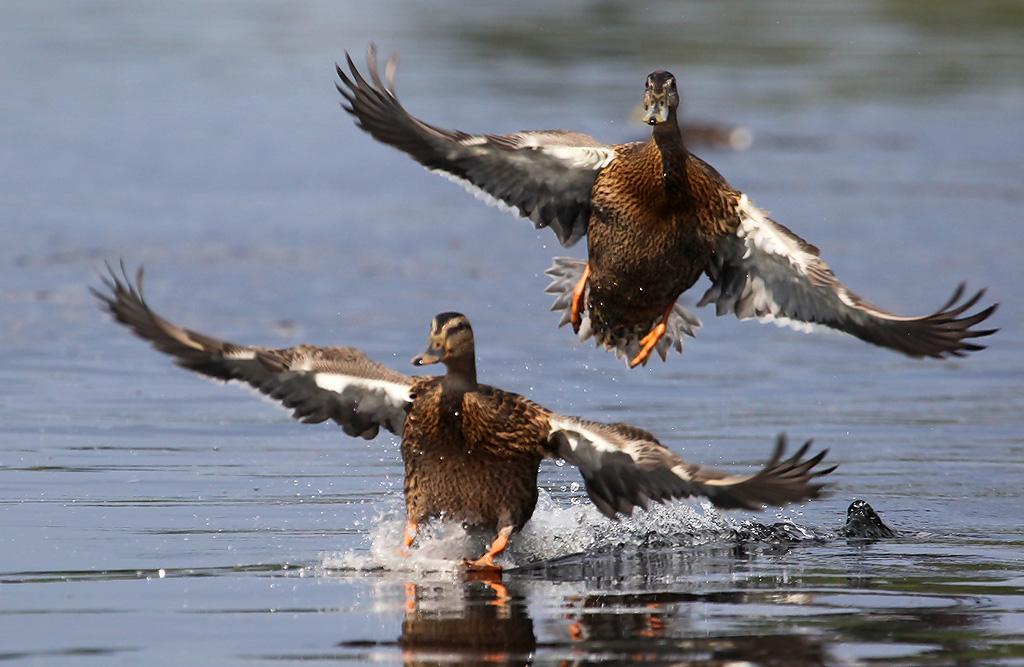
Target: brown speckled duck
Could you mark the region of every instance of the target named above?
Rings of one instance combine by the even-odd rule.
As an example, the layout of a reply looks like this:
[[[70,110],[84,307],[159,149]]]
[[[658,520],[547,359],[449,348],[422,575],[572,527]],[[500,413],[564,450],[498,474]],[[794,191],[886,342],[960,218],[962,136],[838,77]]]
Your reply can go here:
[[[291,409],[294,417],[308,424],[334,420],[348,435],[374,438],[382,427],[402,438],[407,518],[405,548],[413,545],[419,526],[434,517],[459,522],[497,534],[485,555],[466,564],[477,569],[496,569],[493,559],[507,547],[510,536],[529,521],[538,498],[537,479],[539,465],[544,458],[560,458],[580,468],[589,497],[608,518],[670,499],[703,496],[720,508],[758,509],[817,497],[823,485],[815,480],[833,469],[816,470],[826,451],[805,459],[810,442],[784,460],[785,440],[780,435],[769,463],[754,475],[733,475],[684,461],[646,431],[626,424],[605,424],[556,414],[517,394],[477,383],[473,332],[465,315],[444,312],[432,320],[427,350],[413,359],[415,366],[442,363],[447,368],[444,376],[410,377],[374,362],[356,348],[303,346],[280,349],[236,345],[174,324],[151,311],[143,297],[141,268],[133,285],[122,268],[121,276],[111,270],[103,291],[92,290],[112,316],[160,351],[173,357],[179,366],[218,380],[244,382]]]
[[[606,146],[588,135],[561,130],[523,131],[507,135],[473,134],[435,127],[409,115],[394,94],[395,59],[388,61],[382,81],[372,45],[368,55],[368,81],[348,57],[348,72],[337,67],[344,107],[371,136],[406,153],[425,167],[461,184],[484,200],[532,220],[537,227],[550,227],[566,247],[587,235],[588,261],[558,257],[548,273],[555,279],[547,290],[557,295],[553,310],[565,310],[561,324],[571,322],[575,332],[627,357],[631,367],[646,363],[654,350],[665,360],[670,347],[682,352],[682,335],[694,335],[701,322],[676,302],[704,273],[712,283],[698,305],[714,303],[718,315],[733,313],[740,319],[755,318],[805,329],[819,324],[914,357],[960,356],[984,348],[972,340],[995,332],[974,328],[993,313],[995,306],[967,314],[981,300],[983,290],[963,301],[963,284],[946,304],[928,316],[902,317],[870,304],[840,283],[815,247],[770,218],[705,162],[688,151],[677,120],[679,101],[675,76],[662,70],[647,76],[643,119],[653,128],[649,141]]]

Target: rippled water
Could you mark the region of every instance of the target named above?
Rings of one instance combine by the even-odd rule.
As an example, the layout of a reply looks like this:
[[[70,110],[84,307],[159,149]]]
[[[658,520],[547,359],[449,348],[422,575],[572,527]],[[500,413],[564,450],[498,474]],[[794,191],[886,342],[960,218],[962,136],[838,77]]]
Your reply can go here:
[[[510,3],[503,9],[449,2],[439,4],[6,2],[0,8],[0,420],[0,658],[44,662],[66,659],[104,664],[316,661],[589,663],[628,660],[682,664],[1024,664],[1024,535],[1021,530],[1024,375],[1020,277],[1024,89],[1020,78],[1022,14],[1019,3],[877,1],[810,3]],[[683,357],[636,372],[556,328],[542,273],[559,250],[550,235],[478,203],[363,135],[338,108],[331,69],[346,47],[359,53],[370,38],[403,54],[398,86],[411,110],[439,124],[480,131],[563,125],[615,142],[645,133],[629,119],[646,72],[663,66],[677,73],[689,117],[750,127],[755,141],[749,151],[698,150],[776,218],[817,243],[843,280],[885,307],[921,312],[936,307],[962,278],[1002,301],[991,349],[960,362],[914,362],[839,336],[809,336],[701,313],[705,326]],[[731,534],[751,515],[720,516],[680,504],[615,525],[584,504],[572,469],[544,466],[542,506],[514,546],[501,582],[467,579],[445,561],[468,547],[458,531],[440,529],[411,562],[398,562],[391,550],[401,524],[401,470],[394,440],[352,441],[330,427],[302,427],[251,394],[193,378],[106,321],[85,291],[105,258],[146,264],[148,295],[155,308],[193,327],[241,341],[287,346],[301,341],[354,344],[405,371],[435,312],[460,309],[474,319],[482,378],[566,412],[642,424],[686,457],[745,470],[762,461],[776,432],[815,438],[839,464],[830,498],[757,519],[793,522],[799,542],[738,542]],[[867,498],[902,536],[872,544],[833,537],[853,498]]]

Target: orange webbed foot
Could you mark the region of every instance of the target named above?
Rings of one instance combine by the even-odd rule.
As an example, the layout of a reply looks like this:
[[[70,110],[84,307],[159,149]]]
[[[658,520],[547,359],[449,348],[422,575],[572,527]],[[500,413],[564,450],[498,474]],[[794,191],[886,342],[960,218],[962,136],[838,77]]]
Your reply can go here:
[[[582,322],[582,314],[584,307],[584,299],[586,292],[587,283],[591,274],[589,262],[585,265],[583,273],[577,284],[574,288],[571,305],[571,325],[574,333],[579,333]]]
[[[486,554],[480,558],[475,560],[464,560],[463,565],[469,570],[478,572],[499,573],[503,570],[500,565],[496,564],[490,554]]]
[[[667,325],[673,311],[675,303],[673,302],[666,307],[660,320],[657,325],[652,328],[649,333],[640,340],[641,349],[637,354],[629,363],[629,368],[634,368],[639,365],[646,363],[651,355],[655,350],[658,343],[667,331]]]
[[[412,554],[411,547],[415,541],[418,531],[418,523],[410,520],[407,523],[404,530],[403,543],[396,551],[397,555],[403,558],[409,558]]]
[[[499,530],[497,536],[485,554],[476,560],[464,560],[463,564],[469,571],[492,573],[499,574],[502,570],[501,566],[497,565],[494,561],[494,557],[502,553],[508,546],[510,537],[513,531],[513,526],[505,526]]]
[[[664,322],[660,322],[640,341],[641,349],[637,354],[629,363],[629,368],[634,368],[639,365],[646,363],[651,355],[654,351],[658,343],[667,331],[667,326]]]

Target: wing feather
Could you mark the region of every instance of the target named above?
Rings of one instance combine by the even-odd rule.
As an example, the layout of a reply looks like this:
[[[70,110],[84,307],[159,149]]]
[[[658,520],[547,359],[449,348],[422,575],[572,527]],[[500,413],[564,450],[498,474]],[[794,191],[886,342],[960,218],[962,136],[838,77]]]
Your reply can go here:
[[[805,460],[811,442],[807,442],[793,455],[784,459],[786,440],[782,434],[778,437],[772,457],[760,471],[751,475],[734,475],[712,468],[686,462],[646,431],[626,424],[606,424],[552,414],[549,418],[551,452],[578,467],[584,479],[589,497],[603,514],[613,518],[618,514],[630,515],[635,506],[647,508],[650,501],[661,502],[677,498],[706,497],[717,507],[727,509],[740,508],[759,511],[765,505],[782,505],[818,497],[824,484],[814,481],[835,469],[815,470],[827,454],[827,449]]]
[[[361,351],[350,347],[320,347],[303,345],[291,348],[273,349],[237,345],[173,324],[151,310],[145,301],[142,290],[143,272],[139,269],[133,285],[122,262],[120,275],[108,266],[108,275],[102,277],[106,290],[90,289],[115,319],[152,344],[154,348],[173,357],[176,365],[218,380],[244,382],[293,411],[293,417],[306,423],[318,423],[333,419],[348,435],[375,438],[381,426],[400,436],[411,403],[410,388],[415,380],[372,361]]]
[[[598,171],[608,165],[617,155],[615,149],[584,134],[560,130],[524,131],[508,135],[472,134],[433,126],[409,114],[398,100],[394,86],[395,58],[388,59],[383,80],[378,71],[376,49],[371,44],[367,57],[368,80],[362,74],[350,56],[346,54],[347,70],[337,65],[338,89],[345,101],[342,107],[356,119],[357,125],[379,141],[401,150],[425,167],[461,185],[480,198],[533,221],[536,227],[551,227],[563,245],[572,245],[586,234],[590,211],[591,190]]]
[[[717,315],[733,313],[740,319],[756,318],[804,330],[820,325],[848,333],[868,342],[895,350],[912,357],[960,357],[985,348],[972,340],[995,333],[996,329],[975,328],[995,312],[997,304],[966,315],[982,298],[985,291],[981,290],[962,302],[966,286],[961,284],[942,307],[926,316],[900,316],[877,307],[851,291],[837,279],[829,266],[820,257],[818,249],[782,225],[772,220],[743,195],[737,200],[736,211],[740,221],[734,233],[722,236],[707,272],[713,283],[697,305],[715,303]]]

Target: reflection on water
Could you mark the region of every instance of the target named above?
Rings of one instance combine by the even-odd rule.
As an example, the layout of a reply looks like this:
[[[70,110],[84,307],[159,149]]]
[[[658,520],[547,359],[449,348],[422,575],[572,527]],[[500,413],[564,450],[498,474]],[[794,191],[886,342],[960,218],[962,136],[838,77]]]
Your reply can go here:
[[[438,664],[457,659],[460,664],[567,664],[617,663],[699,665],[816,665],[859,664],[877,659],[896,665],[952,664],[985,666],[995,660],[1024,658],[1024,641],[1014,632],[997,634],[991,643],[978,640],[998,609],[1020,609],[1024,602],[1016,546],[963,544],[943,549],[903,541],[850,547],[840,543],[810,546],[714,544],[680,551],[623,550],[613,554],[578,555],[575,567],[562,563],[488,576],[457,573],[408,577],[398,573],[334,575],[283,563],[174,571],[6,573],[2,576],[11,600],[26,602],[41,581],[59,586],[120,581],[174,586],[172,599],[191,600],[188,590],[201,582],[220,597],[221,584],[238,578],[290,591],[293,599],[307,602],[268,608],[227,597],[222,606],[180,610],[188,615],[198,614],[221,627],[239,631],[237,657],[244,661],[398,661],[408,665]],[[6,614],[76,615],[88,627],[93,614],[108,628],[93,635],[91,646],[2,653],[3,658],[41,658],[54,655],[110,655],[130,650],[102,618],[115,619],[125,613],[120,602],[90,609],[67,609],[65,595],[58,593],[53,607],[7,608]],[[259,641],[250,630],[272,619],[310,619],[310,615],[324,618],[337,637],[332,646],[303,650]],[[354,599],[373,599],[372,608],[360,614],[400,620],[371,634],[346,622],[352,610],[330,593],[343,587]],[[971,576],[951,575],[965,552],[987,564],[974,567]],[[893,579],[892,561],[908,562],[908,575]]]
[[[405,587],[405,613],[398,642],[405,665],[422,665],[435,663],[454,653],[468,663],[526,664],[537,647],[534,625],[524,598],[515,590],[498,579],[482,579],[453,586],[449,583],[437,585],[407,583]]]
[[[732,546],[710,545],[686,552],[625,552],[603,556],[579,556],[583,569],[553,567],[508,573],[504,576],[402,582],[383,578],[375,584],[375,597],[402,605],[401,635],[391,642],[353,638],[338,643],[344,657],[388,661],[399,651],[406,665],[438,664],[454,655],[467,664],[589,664],[593,662],[696,665],[752,664],[805,666],[851,664],[882,658],[888,664],[987,664],[988,659],[1024,654],[1020,641],[983,647],[970,640],[987,620],[986,607],[1023,601],[1024,589],[1017,585],[999,589],[997,602],[984,584],[965,579],[955,584],[929,580],[952,561],[937,557],[931,575],[907,578],[915,593],[901,594],[880,587],[881,581],[857,568],[871,569],[871,554],[843,550],[840,559],[817,546],[814,554],[796,554],[796,571],[766,575],[766,559],[784,556],[784,551],[755,555]],[[865,607],[876,608],[873,614],[863,614]]]
[[[401,634],[394,641],[356,637],[339,642],[344,658],[389,661],[398,651],[407,665],[437,664],[455,656],[469,664],[589,664],[593,662],[698,665],[834,665],[879,659],[891,664],[985,664],[989,658],[1024,654],[1019,635],[1007,635],[1004,642],[981,646],[975,641],[990,621],[989,609],[1024,604],[1024,581],[1009,572],[1019,560],[1013,544],[967,543],[935,548],[917,538],[897,539],[868,504],[858,500],[850,507],[846,524],[834,530],[784,523],[741,522],[713,537],[686,511],[676,521],[690,521],[690,537],[670,526],[660,533],[656,523],[647,524],[648,535],[640,537],[637,527],[623,532],[619,545],[589,546],[584,551],[514,567],[502,576],[469,574],[450,568],[442,575],[425,560],[414,566],[397,557],[388,561],[398,572],[383,564],[370,568],[357,555],[328,557],[316,572],[327,579],[346,580],[354,571],[373,572],[373,595],[380,613],[402,612]],[[450,531],[428,539],[425,547],[435,555],[456,543]],[[540,524],[556,524],[565,517],[548,502],[540,504]],[[398,539],[398,527],[375,533],[376,539]],[[967,557],[975,564],[967,574],[953,574]],[[386,553],[375,544],[370,559]]]

